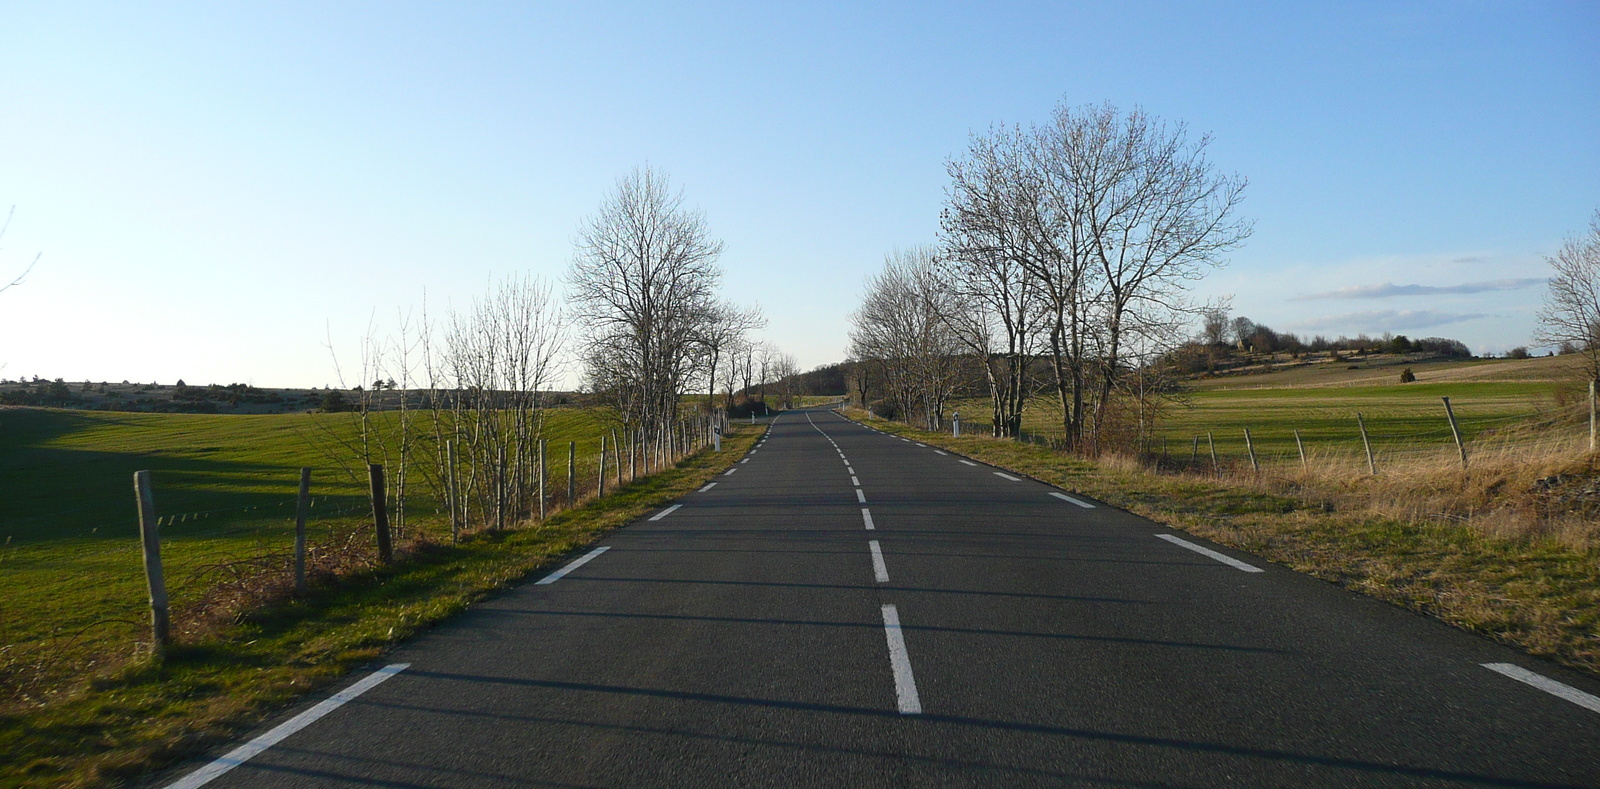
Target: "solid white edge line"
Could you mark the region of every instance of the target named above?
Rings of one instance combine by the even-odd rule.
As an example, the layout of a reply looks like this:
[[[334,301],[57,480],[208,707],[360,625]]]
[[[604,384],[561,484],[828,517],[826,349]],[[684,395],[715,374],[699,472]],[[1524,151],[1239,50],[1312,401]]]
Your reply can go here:
[[[1001,472],[997,471],[995,472],[991,472],[995,475],[1001,477],[1010,481],[1020,482],[1022,480],[1020,478]]]
[[[1083,501],[1059,492],[1051,492],[1049,495],[1068,502],[1083,508],[1090,509],[1096,508],[1096,505]]]
[[[888,573],[878,540],[869,540],[869,549],[871,553],[876,583],[888,583],[890,579]]]
[[[697,492],[705,492],[709,490],[717,484],[716,482],[710,482],[698,490]]]
[[[657,521],[669,515],[680,508],[683,504],[675,504],[665,509],[648,519],[651,521]]]
[[[875,526],[869,508],[862,508],[861,510],[866,530],[875,530]]]
[[[551,584],[610,549],[608,545],[596,548],[583,556],[539,580],[534,585],[544,585]]]
[[[858,498],[858,503],[866,503],[866,499],[864,493],[862,489],[858,487],[855,491]]]
[[[1190,542],[1169,534],[1156,534],[1154,536],[1174,544],[1205,556],[1244,572],[1258,573],[1265,572],[1262,569],[1217,552],[1203,546]]]
[[[222,756],[205,766],[169,785],[167,789],[195,789],[206,784],[259,754],[409,667],[406,662],[385,666],[314,706]]]
[[[966,460],[959,460],[959,462],[969,466],[975,467],[979,465],[974,462]]]
[[[1531,686],[1596,713],[1600,713],[1600,698],[1560,682],[1525,669],[1514,664],[1502,663],[1483,663],[1482,667]]]
[[[921,714],[922,710],[896,607],[892,604],[886,604],[881,607],[894,679],[899,713],[903,715],[912,715]]]

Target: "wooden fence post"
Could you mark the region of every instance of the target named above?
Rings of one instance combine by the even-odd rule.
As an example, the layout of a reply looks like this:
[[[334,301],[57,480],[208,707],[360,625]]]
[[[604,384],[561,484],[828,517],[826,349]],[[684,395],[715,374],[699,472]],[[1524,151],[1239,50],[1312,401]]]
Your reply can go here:
[[[170,611],[160,553],[159,526],[155,512],[149,470],[142,470],[134,473],[134,484],[138,506],[141,542],[152,620],[152,657],[160,661],[170,643]]]
[[[1252,466],[1254,475],[1259,477],[1260,473],[1259,465],[1256,454],[1253,448],[1253,443],[1251,434],[1249,428],[1244,428],[1244,433],[1247,450]]]
[[[1300,434],[1297,428],[1293,430],[1304,473],[1309,473],[1309,468],[1306,454]]]
[[[576,498],[575,450],[575,441],[569,441],[569,451],[567,461],[567,505],[569,509],[575,506]]]
[[[1377,473],[1375,465],[1375,460],[1370,446],[1370,442],[1367,431],[1364,424],[1364,419],[1358,411],[1356,414],[1366,456],[1368,461],[1370,474],[1375,476]]]
[[[1191,466],[1197,461],[1198,455],[1199,436],[1197,435],[1193,437],[1193,442],[1190,463]]]
[[[301,467],[296,510],[296,521],[294,543],[294,569],[296,593],[303,595],[307,592],[306,561],[306,521],[308,512],[311,471],[310,467]]]
[[[598,472],[597,493],[597,498],[604,496],[604,492],[606,477],[606,438],[603,434],[600,439],[599,468]]]
[[[1220,465],[1216,451],[1213,434],[1208,430],[1207,436],[1210,453],[1213,465],[1214,476],[1220,477]]]
[[[393,561],[393,550],[387,512],[385,486],[384,467],[380,464],[369,464],[369,492],[374,520],[377,546],[380,561],[387,564]]]
[[[1464,470],[1468,467],[1468,460],[1463,441],[1460,434],[1450,401],[1448,396],[1442,398],[1450,425],[1453,437],[1459,453],[1461,462]]]

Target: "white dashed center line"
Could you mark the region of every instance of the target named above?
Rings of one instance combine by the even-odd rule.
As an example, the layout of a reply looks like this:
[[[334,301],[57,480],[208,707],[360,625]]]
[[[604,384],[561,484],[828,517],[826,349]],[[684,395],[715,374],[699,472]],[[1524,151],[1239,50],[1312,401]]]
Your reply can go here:
[[[678,509],[683,505],[679,504],[676,504],[671,506],[651,517],[647,520],[653,521],[657,521],[665,517]]]
[[[944,452],[939,450],[934,450],[936,454],[942,455],[943,456],[947,456],[947,453]]]
[[[861,511],[866,530],[875,530],[875,526],[869,509],[863,507]]]
[[[1017,477],[997,471],[992,473],[995,475],[1001,477],[1010,481],[1019,482],[1022,480]]]
[[[1486,663],[1481,665],[1486,668],[1518,681],[1539,689],[1594,712],[1600,713],[1600,698],[1570,686],[1508,663]]]
[[[709,490],[717,484],[716,482],[710,482],[698,490],[698,492],[705,492]]]
[[[1169,534],[1156,534],[1154,536],[1212,559],[1245,572],[1258,573],[1265,572],[1262,569],[1235,559],[1197,544],[1190,542]]]
[[[858,498],[858,503],[865,503],[866,501],[863,490],[860,488],[856,488],[855,492]]]
[[[875,580],[879,583],[888,583],[890,579],[888,573],[878,540],[870,540],[869,545],[874,570]]]
[[[731,475],[737,471],[737,467],[734,467],[725,472],[724,475]]]
[[[1049,495],[1068,502],[1080,507],[1088,509],[1094,509],[1095,505],[1078,499],[1059,492],[1050,492]]]
[[[852,485],[859,487],[861,484],[856,476],[852,475],[851,477]]]
[[[891,664],[894,677],[899,712],[904,715],[919,715],[922,711],[896,608],[893,604],[884,604],[882,610]]]
[[[966,460],[959,460],[960,463],[970,466],[975,467],[979,464]]]

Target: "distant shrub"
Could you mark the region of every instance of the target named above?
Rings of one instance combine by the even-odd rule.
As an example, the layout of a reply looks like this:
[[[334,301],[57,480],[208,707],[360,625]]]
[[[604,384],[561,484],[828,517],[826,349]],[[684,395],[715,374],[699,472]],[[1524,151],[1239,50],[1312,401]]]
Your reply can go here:
[[[1520,346],[1510,350],[1507,355],[1508,358],[1515,359],[1526,359],[1530,358],[1530,354],[1528,348]]]
[[[1410,383],[1416,381],[1416,376],[1410,366],[1403,369],[1400,375],[1400,381],[1403,383]]]
[[[350,405],[340,390],[327,390],[322,398],[320,405],[322,411],[330,413],[347,411],[352,409]]]

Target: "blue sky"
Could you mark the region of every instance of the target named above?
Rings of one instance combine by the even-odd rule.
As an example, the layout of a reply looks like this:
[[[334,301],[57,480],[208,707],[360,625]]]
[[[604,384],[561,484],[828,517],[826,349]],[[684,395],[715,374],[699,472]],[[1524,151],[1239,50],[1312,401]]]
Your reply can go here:
[[[1043,121],[1058,102],[1135,105],[1213,136],[1212,161],[1251,180],[1243,212],[1257,223],[1252,240],[1198,287],[1198,297],[1233,296],[1235,311],[1284,331],[1457,337],[1482,352],[1528,343],[1548,255],[1600,207],[1600,3],[1205,3],[729,4],[69,3],[8,4],[0,22],[0,207],[17,206],[10,231],[0,244],[0,278],[44,253],[26,284],[0,295],[0,377],[318,385],[334,381],[326,340],[348,358],[371,320],[384,326],[406,307],[462,305],[499,275],[526,270],[557,281],[570,260],[574,230],[621,174],[644,162],[667,172],[724,241],[727,295],[767,311],[767,337],[810,367],[844,357],[847,314],[889,249],[934,239],[947,159],[991,123]]]

